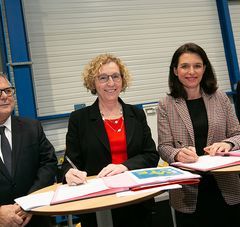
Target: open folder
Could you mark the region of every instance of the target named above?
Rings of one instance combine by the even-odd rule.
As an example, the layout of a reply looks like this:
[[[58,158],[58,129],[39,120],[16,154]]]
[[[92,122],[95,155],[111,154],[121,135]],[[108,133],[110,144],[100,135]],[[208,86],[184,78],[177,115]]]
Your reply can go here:
[[[112,176],[100,178],[91,179],[87,181],[87,183],[75,186],[70,186],[66,184],[60,185],[57,188],[55,192],[34,194],[18,198],[15,201],[25,210],[29,210],[39,206],[52,205],[72,201],[90,198],[112,194],[119,192],[128,191],[137,191],[157,187],[176,184],[195,184],[199,182],[200,175],[191,173],[174,167],[169,166],[167,167],[161,167],[142,169],[135,170],[131,171],[127,171],[123,173]]]
[[[236,165],[240,165],[240,156],[239,158],[236,154],[237,154],[236,152],[235,154],[236,155],[217,155],[213,156],[207,155],[200,156],[197,161],[193,163],[189,163],[175,162],[170,165],[172,165],[178,167],[182,167],[186,168],[190,170],[207,171],[218,169],[222,168]],[[232,152],[228,152],[233,154],[234,154],[234,153]]]
[[[106,185],[111,188],[127,187],[131,190],[135,190],[147,188],[152,187],[157,187],[165,185],[176,184],[194,184],[199,182],[200,175],[196,174],[176,168],[171,166],[161,167],[141,169],[137,170],[129,171],[109,177],[104,177],[103,180]]]
[[[66,184],[58,186],[58,187],[55,192],[50,204],[52,205],[77,200],[90,198],[107,195],[114,194],[118,192],[126,191],[130,189],[128,187],[124,187],[112,188],[106,186],[102,178],[95,178],[97,179],[92,179],[87,181],[87,183],[75,186],[70,186]]]

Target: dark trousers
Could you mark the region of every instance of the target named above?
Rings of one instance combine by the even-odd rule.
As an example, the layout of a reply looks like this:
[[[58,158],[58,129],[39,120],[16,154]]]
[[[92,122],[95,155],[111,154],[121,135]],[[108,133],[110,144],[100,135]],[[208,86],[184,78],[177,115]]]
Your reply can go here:
[[[116,227],[151,227],[152,225],[152,214],[154,207],[154,201],[153,199],[138,204],[130,205],[125,207],[113,209],[112,210],[113,226]],[[96,217],[95,213],[88,213],[90,214],[86,214],[80,215],[80,219],[81,225],[83,227],[97,227],[97,224]]]
[[[196,210],[194,213],[187,214],[176,211],[176,217],[177,227],[233,227],[240,226],[240,220],[239,216],[240,212],[240,204],[233,205],[231,206],[227,204],[224,200],[215,180],[212,175],[203,176],[199,185],[199,189],[198,200]]]

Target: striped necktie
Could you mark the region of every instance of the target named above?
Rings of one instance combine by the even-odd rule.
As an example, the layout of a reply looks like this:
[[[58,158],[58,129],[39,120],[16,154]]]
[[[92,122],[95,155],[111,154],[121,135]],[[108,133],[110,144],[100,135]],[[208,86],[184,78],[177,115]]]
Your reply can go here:
[[[11,148],[8,140],[6,136],[4,130],[5,132],[5,126],[1,126],[0,128],[1,142],[1,150],[3,157],[4,163],[8,170],[11,176],[11,167],[12,159],[11,161],[12,157],[11,159],[12,153]]]

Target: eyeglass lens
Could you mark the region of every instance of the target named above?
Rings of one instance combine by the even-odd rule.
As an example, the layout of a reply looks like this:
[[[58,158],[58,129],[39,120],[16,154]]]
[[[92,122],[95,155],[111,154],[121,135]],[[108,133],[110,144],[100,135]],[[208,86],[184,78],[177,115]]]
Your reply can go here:
[[[14,95],[15,90],[14,87],[8,87],[10,88],[0,89],[0,96],[1,96],[3,92],[8,96],[10,96]]]
[[[121,78],[121,77],[120,73],[115,73],[111,75],[104,74],[100,74],[98,77],[98,79],[101,83],[105,83],[108,82],[110,77],[111,77],[114,82],[119,82]]]

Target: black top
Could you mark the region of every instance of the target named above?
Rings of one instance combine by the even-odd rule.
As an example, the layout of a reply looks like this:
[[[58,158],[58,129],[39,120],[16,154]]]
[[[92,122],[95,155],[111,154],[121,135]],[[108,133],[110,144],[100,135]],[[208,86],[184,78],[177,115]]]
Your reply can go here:
[[[186,101],[190,116],[193,126],[195,142],[196,151],[198,155],[203,155],[204,153],[203,149],[206,145],[207,144],[208,126],[208,121],[207,114],[203,98],[199,98],[199,99],[190,100],[186,100]]]

